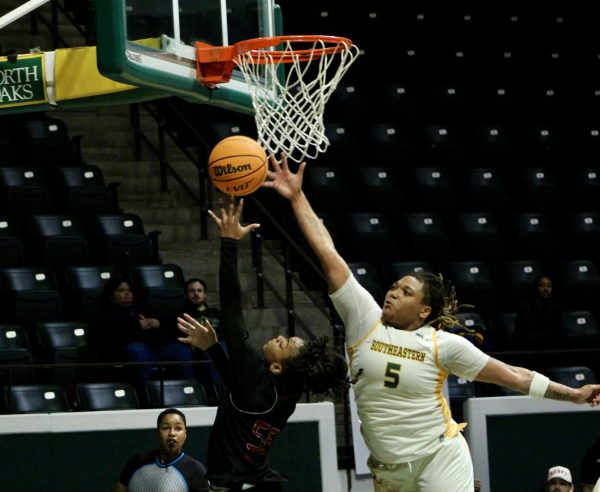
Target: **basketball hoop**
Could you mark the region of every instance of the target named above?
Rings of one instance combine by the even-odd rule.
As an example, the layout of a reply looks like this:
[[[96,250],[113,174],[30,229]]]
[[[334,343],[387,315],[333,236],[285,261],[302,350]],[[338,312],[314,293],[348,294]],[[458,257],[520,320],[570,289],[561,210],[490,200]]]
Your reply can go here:
[[[329,141],[325,134],[323,119],[325,105],[341,79],[359,54],[358,48],[347,38],[317,35],[291,35],[244,40],[231,46],[213,47],[200,42],[196,42],[197,75],[200,82],[211,87],[229,80],[235,65],[243,73],[251,95],[254,109],[259,141],[267,151],[279,159],[280,153],[285,152],[290,159],[300,163],[307,158],[313,159],[328,149]],[[289,66],[286,74],[284,64]]]

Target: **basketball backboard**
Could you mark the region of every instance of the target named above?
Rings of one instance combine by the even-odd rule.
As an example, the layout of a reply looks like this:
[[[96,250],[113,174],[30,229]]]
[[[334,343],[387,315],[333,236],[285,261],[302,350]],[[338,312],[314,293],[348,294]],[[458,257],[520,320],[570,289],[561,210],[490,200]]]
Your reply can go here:
[[[247,84],[241,74],[235,69],[229,82],[220,84],[215,88],[208,88],[197,81],[195,41],[199,41],[215,46],[227,46],[243,40],[281,34],[281,18],[279,9],[272,0],[96,0],[98,68],[103,75],[119,82],[157,89],[198,102],[222,107],[236,111],[253,114],[252,103]]]

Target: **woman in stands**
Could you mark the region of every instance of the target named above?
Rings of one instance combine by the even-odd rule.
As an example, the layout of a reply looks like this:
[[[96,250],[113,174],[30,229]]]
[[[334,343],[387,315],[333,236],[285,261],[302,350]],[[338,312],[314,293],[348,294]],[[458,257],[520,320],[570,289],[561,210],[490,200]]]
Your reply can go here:
[[[600,385],[588,385],[575,389],[551,381],[543,375],[523,368],[511,366],[488,356],[462,337],[445,331],[447,327],[457,323],[456,314],[458,307],[453,288],[438,276],[428,273],[416,273],[399,279],[391,285],[381,308],[359,283],[337,251],[329,233],[314,212],[302,190],[302,180],[306,163],[301,164],[296,174],[291,172],[284,154],[281,165],[271,158],[272,169],[264,186],[272,188],[289,201],[302,231],[319,259],[327,279],[331,299],[345,325],[351,372],[363,436],[371,454],[368,463],[373,473],[376,491],[471,492],[474,488],[473,467],[467,443],[460,433],[465,424],[456,424],[441,392],[444,381],[450,373],[471,380],[501,385],[535,397],[598,405],[600,401]]]
[[[147,365],[132,367],[133,382],[140,397],[144,395],[145,385],[152,375],[153,367],[152,363],[158,361],[191,361],[192,353],[190,347],[178,342],[175,334],[170,332],[148,307],[136,302],[132,289],[128,281],[120,277],[113,277],[106,282],[102,295],[102,308],[96,324],[95,331],[98,342],[114,360],[129,362],[147,362]],[[194,378],[193,366],[185,364],[168,370],[178,377],[188,379]]]
[[[222,210],[220,218],[209,212],[219,229],[221,237],[221,253],[219,282],[222,318],[220,323],[225,335],[230,363],[227,365],[224,352],[210,323],[203,324],[188,315],[179,320],[179,328],[186,335],[179,340],[208,351],[229,388],[229,395],[221,400],[210,436],[207,457],[207,477],[211,483],[211,490],[224,491],[240,491],[248,488],[253,491],[282,491],[285,478],[269,467],[268,454],[273,441],[285,426],[303,392],[310,391],[334,396],[348,388],[348,369],[344,357],[328,347],[326,337],[308,341],[295,337],[279,336],[269,341],[259,350],[250,343],[242,311],[242,293],[239,281],[237,258],[239,241],[259,224],[241,226],[239,221],[244,201],[240,200],[239,205],[230,204],[226,210]]]
[[[550,277],[546,275],[539,275],[534,281],[531,298],[518,305],[515,328],[511,338],[512,346],[516,349],[530,350],[543,349],[558,349],[565,346],[561,328],[562,306],[553,298],[553,283]]]

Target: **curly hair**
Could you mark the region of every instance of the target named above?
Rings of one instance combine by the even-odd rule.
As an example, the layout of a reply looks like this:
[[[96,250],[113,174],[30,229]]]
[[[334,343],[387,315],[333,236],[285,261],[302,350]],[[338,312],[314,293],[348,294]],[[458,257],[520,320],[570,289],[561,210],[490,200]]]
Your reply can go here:
[[[427,305],[431,307],[431,312],[425,320],[426,323],[437,329],[445,330],[461,325],[456,315],[462,308],[472,308],[473,306],[465,304],[459,304],[456,298],[456,292],[455,288],[449,281],[445,283],[441,274],[436,274],[426,271],[420,271],[409,274],[423,284],[423,304]]]
[[[348,367],[345,358],[334,349],[328,346],[329,337],[323,336],[314,339],[304,344],[296,356],[286,360],[282,374],[282,379],[287,386],[300,392],[307,391],[325,395],[337,399],[348,389],[349,385]]]

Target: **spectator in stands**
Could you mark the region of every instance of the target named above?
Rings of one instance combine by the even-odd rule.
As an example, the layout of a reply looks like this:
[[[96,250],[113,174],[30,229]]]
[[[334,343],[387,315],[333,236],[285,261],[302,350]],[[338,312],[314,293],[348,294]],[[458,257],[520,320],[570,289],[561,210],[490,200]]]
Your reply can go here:
[[[561,323],[562,309],[560,304],[553,299],[553,281],[548,275],[540,275],[535,279],[531,299],[523,303],[518,307],[515,323],[515,329],[511,340],[513,348],[524,349],[548,349],[561,348],[563,344],[561,329]]]
[[[151,311],[149,307],[136,302],[134,294],[128,281],[120,277],[113,277],[106,282],[102,295],[102,307],[95,331],[100,346],[105,348],[114,360],[129,362],[188,361],[192,359],[191,348],[177,341],[176,333],[171,333]],[[152,375],[153,368],[152,364],[132,368],[133,381],[140,397],[144,394],[145,385]],[[189,379],[194,378],[194,372],[191,365],[183,365],[167,369],[178,377]]]
[[[207,287],[205,281],[199,278],[190,278],[185,283],[185,302],[183,311],[191,316],[195,319],[201,321],[208,320],[216,331],[219,337],[223,335],[219,330],[219,325],[221,314],[219,308],[210,307],[207,303]]]
[[[561,466],[554,466],[548,470],[547,480],[544,487],[545,492],[574,492],[574,487],[571,473],[568,468]]]
[[[227,341],[229,359],[218,343],[216,333],[207,322],[205,326],[187,315],[179,319],[179,328],[185,335],[181,340],[210,352],[229,387],[229,394],[220,401],[208,446],[207,459],[208,477],[214,490],[273,492],[283,490],[284,477],[270,468],[268,456],[273,441],[284,428],[302,393],[309,391],[335,396],[346,390],[348,385],[348,368],[344,357],[328,346],[326,336],[306,342],[302,338],[277,336],[259,348],[250,343],[242,308],[242,297],[238,269],[238,244],[257,224],[242,226],[239,222],[242,210],[243,200],[238,206],[230,205],[227,211],[223,210],[220,219],[210,212],[211,217],[218,225],[221,237],[221,253],[219,283],[223,330]]]
[[[154,450],[138,452],[129,459],[125,465],[114,492],[131,492],[153,490],[185,490],[191,492],[209,492],[209,481],[205,478],[206,470],[203,464],[183,452],[183,446],[187,437],[186,417],[180,410],[169,408],[162,411],[159,415],[157,421],[159,448]]]
[[[596,490],[594,487],[600,478],[600,434],[599,434],[595,443],[588,448],[584,454],[581,466],[581,476],[582,492],[591,492]]]
[[[424,271],[415,272],[398,279],[389,288],[382,308],[358,281],[339,252],[324,224],[317,216],[302,189],[306,163],[301,163],[296,174],[290,170],[286,156],[282,153],[281,164],[272,157],[268,179],[263,186],[272,188],[289,202],[299,226],[319,261],[328,284],[330,298],[344,325],[344,332],[350,358],[352,380],[362,434],[371,454],[368,460],[376,491],[405,490],[466,492],[474,490],[475,481],[469,448],[461,432],[464,426],[453,419],[441,391],[442,383],[451,374],[473,381],[500,385],[531,396],[594,406],[600,405],[600,385],[587,384],[579,388],[568,387],[526,368],[509,365],[486,354],[462,337],[446,331],[456,324],[459,305],[453,286],[437,275]]]
[[[219,342],[226,351],[226,346],[223,335],[219,328],[221,313],[218,308],[210,307],[207,303],[207,287],[205,281],[199,278],[190,278],[185,283],[184,289],[185,299],[183,312],[189,315],[193,318],[204,324],[208,321],[216,332],[221,341]],[[201,381],[205,389],[210,402],[216,404],[219,398],[219,395],[226,394],[226,388],[208,353],[200,348],[192,347],[194,360],[203,361],[207,363],[194,365],[197,378]]]

